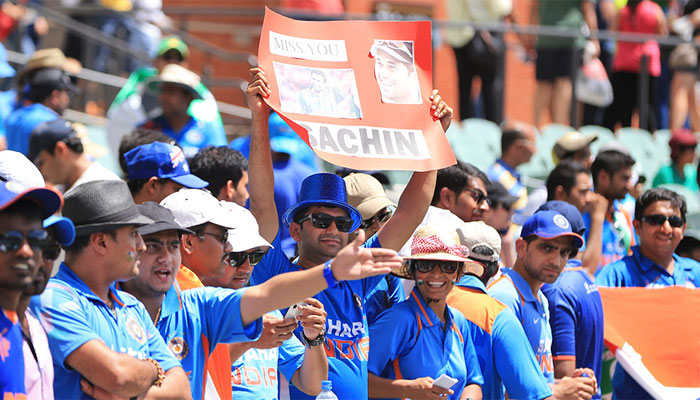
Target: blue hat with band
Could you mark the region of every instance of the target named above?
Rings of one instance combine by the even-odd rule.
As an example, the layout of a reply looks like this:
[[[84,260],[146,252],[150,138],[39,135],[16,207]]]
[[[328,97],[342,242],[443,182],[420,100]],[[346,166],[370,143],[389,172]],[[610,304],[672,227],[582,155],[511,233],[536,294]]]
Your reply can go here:
[[[72,221],[68,218],[60,216],[53,215],[43,221],[43,228],[45,229],[51,227],[54,229],[57,242],[64,246],[68,246],[73,243],[76,235],[75,227]]]
[[[199,189],[206,187],[209,183],[192,174],[182,149],[179,147],[166,143],[156,142],[139,146],[124,154],[126,160],[128,179],[148,179],[152,177],[166,178],[178,183],[188,188]]]
[[[60,209],[63,203],[63,199],[61,195],[53,189],[42,187],[29,188],[18,182],[12,180],[7,182],[0,182],[0,211],[9,207],[16,202],[22,199],[28,199],[36,202],[42,211],[42,218],[47,218]]]
[[[571,204],[563,201],[556,200],[552,200],[541,205],[537,211],[551,210],[559,213],[567,219],[571,225],[572,231],[582,236],[586,228],[585,223],[581,214],[577,208]]]
[[[580,248],[583,246],[583,239],[576,233],[572,232],[572,228],[567,218],[558,212],[551,210],[546,210],[537,212],[527,219],[522,228],[521,237],[524,238],[533,235],[543,239],[553,239],[564,236],[571,236],[573,246]]]
[[[360,225],[362,221],[361,216],[358,210],[348,204],[347,199],[346,185],[343,179],[335,174],[327,173],[319,173],[308,176],[302,183],[298,203],[288,209],[283,216],[283,223],[288,227],[292,223],[297,212],[311,206],[320,206],[337,207],[343,209],[353,221],[351,232],[357,229]]]

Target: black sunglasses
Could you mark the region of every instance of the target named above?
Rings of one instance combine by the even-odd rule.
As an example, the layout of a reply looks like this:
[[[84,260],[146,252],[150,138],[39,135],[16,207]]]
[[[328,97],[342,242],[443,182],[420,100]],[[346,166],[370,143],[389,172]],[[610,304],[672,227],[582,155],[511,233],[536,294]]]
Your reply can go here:
[[[351,229],[354,222],[351,218],[339,216],[335,217],[327,214],[316,213],[312,213],[300,219],[297,223],[301,225],[305,220],[310,220],[313,227],[321,229],[327,229],[334,221],[338,231],[343,232],[349,232]]]
[[[481,205],[483,201],[487,201],[489,205],[491,203],[489,202],[488,201],[487,196],[484,192],[479,189],[473,188],[466,188],[462,190],[464,190],[470,192],[477,205]]]
[[[251,266],[256,266],[267,252],[262,250],[256,250],[251,252],[230,252],[226,254],[226,259],[228,263],[231,267],[238,267],[244,264],[247,258],[248,260],[249,258]]]
[[[5,252],[15,252],[24,244],[25,239],[31,248],[35,250],[43,251],[49,243],[47,231],[41,230],[33,230],[25,234],[19,231],[10,231],[0,234],[0,251]]]
[[[202,232],[196,236],[200,236],[200,239],[204,240],[204,235],[210,235],[217,239],[221,244],[225,246],[228,240],[228,231],[224,231],[221,235],[220,233]]]
[[[394,211],[392,210],[388,210],[383,213],[375,215],[367,219],[362,221],[360,228],[365,230],[370,227],[375,223],[375,220],[378,220],[382,224],[387,222],[392,216]]]
[[[678,228],[683,226],[684,222],[683,218],[676,216],[666,216],[659,214],[654,214],[650,215],[642,216],[641,220],[653,226],[660,226],[664,224],[668,220],[670,226],[674,228]]]
[[[46,245],[46,246],[42,251],[42,256],[44,260],[49,261],[54,261],[58,258],[60,254],[61,248],[60,243],[53,241]]]
[[[414,259],[409,261],[410,263],[409,267],[419,272],[424,273],[429,273],[434,270],[435,266],[439,266],[442,272],[448,274],[453,274],[462,266],[462,262],[458,261],[434,260],[420,260]]]

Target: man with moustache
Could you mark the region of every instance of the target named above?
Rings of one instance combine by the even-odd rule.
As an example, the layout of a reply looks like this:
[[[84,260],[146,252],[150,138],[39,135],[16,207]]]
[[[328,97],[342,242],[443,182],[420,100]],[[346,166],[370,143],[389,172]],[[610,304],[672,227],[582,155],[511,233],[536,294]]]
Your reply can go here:
[[[33,297],[29,307],[39,319],[46,331],[54,364],[54,393],[56,398],[87,398],[106,394],[127,397],[156,394],[171,398],[189,398],[187,377],[177,361],[168,351],[141,302],[130,295],[116,289],[114,282],[131,279],[138,274],[138,257],[146,249],[136,227],[153,222],[138,212],[127,186],[123,181],[92,181],[76,187],[66,198],[63,214],[75,223],[76,239],[66,250],[66,256],[56,275],[50,279],[46,289],[42,295]]]
[[[26,398],[23,354],[22,349],[22,335],[16,312],[22,293],[32,285],[33,273],[36,267],[37,256],[47,245],[47,234],[42,228],[42,220],[50,216],[60,208],[62,201],[61,196],[52,189],[40,188],[28,188],[16,181],[4,182],[0,183],[0,364],[0,394],[5,398]]]

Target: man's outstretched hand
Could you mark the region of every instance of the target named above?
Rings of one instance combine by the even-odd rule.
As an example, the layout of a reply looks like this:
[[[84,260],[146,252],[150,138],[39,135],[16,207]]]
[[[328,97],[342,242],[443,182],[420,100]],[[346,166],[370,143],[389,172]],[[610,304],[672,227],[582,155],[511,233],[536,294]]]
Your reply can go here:
[[[356,238],[339,252],[332,262],[331,267],[334,277],[338,280],[355,280],[377,275],[388,274],[393,269],[397,269],[401,266],[402,260],[394,250],[379,248],[365,248],[361,247],[365,240],[365,231],[360,229]]]

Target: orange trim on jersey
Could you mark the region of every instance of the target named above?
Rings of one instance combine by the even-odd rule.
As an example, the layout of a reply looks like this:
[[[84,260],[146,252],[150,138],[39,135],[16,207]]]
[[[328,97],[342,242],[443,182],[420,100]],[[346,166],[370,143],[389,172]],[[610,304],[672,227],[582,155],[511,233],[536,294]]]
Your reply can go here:
[[[561,361],[568,360],[575,361],[576,359],[575,355],[560,355],[558,356],[553,356],[552,359],[556,361]]]
[[[491,288],[498,282],[507,277],[506,275],[501,275],[500,277],[492,282],[487,286],[487,290]]]
[[[568,267],[563,270],[567,271],[576,271],[583,270],[583,267],[581,266],[579,267]]]
[[[205,286],[203,284],[196,274],[185,266],[181,265],[180,269],[176,277],[176,279],[180,285],[181,290],[186,290]]]
[[[13,324],[18,322],[18,317],[16,311],[14,311],[2,309],[5,315]]]
[[[493,332],[493,327],[496,318],[507,306],[480,290],[466,287],[455,287],[447,297],[447,303],[462,313],[466,319],[478,326],[489,334]]]
[[[461,333],[457,328],[453,320],[452,327],[452,328],[457,334],[461,343],[464,343],[464,339]]]
[[[126,306],[115,296],[111,290],[109,291],[109,295],[113,300],[113,301],[120,305],[122,307]]]
[[[411,294],[418,305],[425,318],[430,326],[432,326],[433,325],[424,308],[420,300],[417,296],[413,290],[411,293]]]
[[[416,313],[416,317],[418,326],[418,332],[419,334],[422,329],[422,325],[420,315],[417,311]]]
[[[207,366],[207,371],[215,387],[220,400],[232,400],[231,377],[231,362],[229,350],[227,344],[217,344],[212,353]]]

